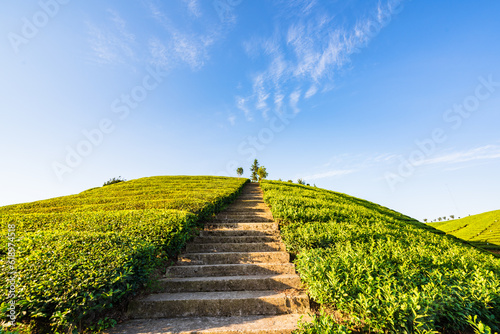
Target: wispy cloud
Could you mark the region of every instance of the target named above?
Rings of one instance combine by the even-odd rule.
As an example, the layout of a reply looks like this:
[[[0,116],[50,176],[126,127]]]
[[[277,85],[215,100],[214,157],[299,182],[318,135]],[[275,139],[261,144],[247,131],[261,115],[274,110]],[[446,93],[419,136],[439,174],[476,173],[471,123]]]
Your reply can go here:
[[[124,63],[128,60],[132,60],[135,58],[134,45],[136,41],[134,34],[128,32],[126,22],[117,11],[110,9],[108,11],[109,16],[108,23],[102,26],[98,26],[90,21],[86,22],[87,26],[87,30],[89,37],[88,42],[92,51],[92,55],[91,59],[96,62],[102,64],[109,64]]]
[[[164,62],[171,64],[181,63],[186,64],[193,70],[198,70],[202,68],[209,58],[209,49],[218,39],[222,38],[222,33],[220,25],[213,25],[202,19],[202,14],[198,0],[183,0],[187,10],[190,15],[196,22],[198,28],[191,28],[187,29],[190,25],[183,26],[182,31],[159,5],[152,2],[147,2],[147,6],[150,12],[151,17],[164,29],[164,34],[157,36],[151,37],[149,41],[149,46],[151,61],[156,64]]]
[[[289,102],[290,106],[294,113],[298,113],[300,110],[297,105],[300,99],[301,93],[300,89],[297,89],[290,94],[289,99],[290,100]]]
[[[467,162],[481,160],[485,160],[500,159],[500,146],[492,145],[483,146],[467,150],[461,151],[445,154],[432,158],[424,160],[419,164],[421,165],[449,164],[454,164]]]
[[[278,7],[285,8],[283,22],[270,37],[262,37],[254,36],[243,43],[243,48],[251,58],[261,57],[265,59],[265,68],[257,71],[258,75],[252,78],[252,93],[245,97],[250,100],[255,100],[255,109],[266,109],[270,107],[266,101],[268,96],[273,95],[279,97],[274,99],[274,109],[279,112],[282,107],[282,96],[286,95],[290,96],[290,105],[295,111],[299,110],[302,99],[309,99],[319,92],[326,91],[331,88],[336,72],[350,62],[351,55],[359,51],[388,23],[396,8],[403,0],[397,0],[379,1],[378,5],[372,9],[371,14],[360,17],[349,27],[338,25],[335,20],[337,13],[324,9],[319,1],[313,0],[277,0]],[[303,89],[306,92],[297,99],[297,92]]]
[[[253,120],[252,114],[249,109],[247,105],[248,99],[242,98],[244,97],[237,96],[236,99],[236,104],[238,108],[239,109],[244,113],[246,120],[250,121]]]
[[[186,4],[190,14],[198,18],[202,16],[202,13],[200,9],[200,4],[199,6],[198,0],[184,0],[182,1]]]

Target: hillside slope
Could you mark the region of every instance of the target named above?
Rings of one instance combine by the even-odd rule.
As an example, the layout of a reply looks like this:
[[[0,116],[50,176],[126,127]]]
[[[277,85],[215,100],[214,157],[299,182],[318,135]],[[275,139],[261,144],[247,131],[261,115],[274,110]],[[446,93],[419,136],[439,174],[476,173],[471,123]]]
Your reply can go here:
[[[444,222],[432,223],[427,224],[447,233],[468,241],[472,244],[482,248],[496,253],[500,253],[500,210],[496,210],[459,219]]]
[[[441,231],[399,213],[372,203],[343,194],[317,188],[282,182],[268,181],[261,183],[266,203],[270,206],[274,218],[280,222],[281,233],[288,250],[296,254],[297,271],[307,286],[311,297],[325,311],[310,325],[304,325],[302,333],[350,333],[352,329],[370,332],[409,333],[455,333],[459,331],[472,331],[470,322],[475,315],[479,321],[498,331],[500,326],[500,260],[493,256]]]
[[[35,332],[70,332],[83,324],[97,324],[96,330],[111,325],[110,321],[97,321],[104,311],[115,305],[148,283],[149,275],[169,257],[176,254],[192,236],[201,219],[211,216],[233,200],[248,180],[237,178],[197,176],[159,176],[139,179],[87,190],[79,194],[40,201],[0,207],[1,232],[10,242],[0,244],[0,267],[10,269],[0,271],[2,286],[0,305],[1,326],[6,325],[12,310],[19,318],[9,318],[17,323],[32,324]]]

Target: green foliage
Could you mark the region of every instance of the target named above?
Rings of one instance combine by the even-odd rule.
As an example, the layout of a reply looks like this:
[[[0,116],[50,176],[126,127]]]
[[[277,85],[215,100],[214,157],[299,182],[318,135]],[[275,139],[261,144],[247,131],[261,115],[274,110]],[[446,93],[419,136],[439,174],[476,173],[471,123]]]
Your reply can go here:
[[[259,164],[257,159],[255,159],[250,169],[251,171],[251,180],[252,182],[256,182],[258,180],[258,176]]]
[[[236,178],[179,176],[144,178],[116,184],[107,187],[90,189],[79,194],[29,203],[0,207],[1,234],[6,236],[9,225],[14,226],[17,238],[14,242],[18,276],[17,281],[16,312],[23,323],[34,322],[36,330],[48,332],[71,332],[81,325],[98,330],[113,325],[113,319],[102,318],[103,312],[147,284],[150,272],[167,256],[173,256],[185,245],[200,220],[213,215],[234,199],[241,188],[249,180]],[[0,245],[0,281],[2,285],[1,300],[6,300],[8,289],[6,264],[8,253],[6,242]],[[3,301],[0,305],[0,316],[5,320],[9,305]]]
[[[242,167],[238,167],[236,171],[238,176],[242,177],[241,176],[243,175],[244,171]]]
[[[496,210],[455,220],[428,224],[434,227],[457,237],[468,241],[472,244],[489,251],[500,252],[500,210]]]
[[[267,178],[268,174],[268,173],[265,167],[264,166],[260,166],[257,171],[257,173],[259,177],[259,181],[263,181],[262,180]]]
[[[41,231],[22,233],[16,243],[17,279],[16,311],[20,320],[33,320],[46,324],[51,328],[56,329],[75,327],[79,322],[102,312],[144,284],[150,273],[158,263],[157,250],[153,244],[138,238],[131,238],[119,233]],[[0,314],[4,320],[8,312],[7,295],[7,270],[2,270],[0,274],[2,285],[2,302],[0,306]],[[1,251],[0,263],[3,268],[6,264],[6,251],[4,247]]]
[[[356,327],[365,331],[399,333],[431,333],[471,329],[466,316],[475,314],[486,325],[495,330],[499,328],[500,308],[500,264],[499,260],[413,219],[384,207],[343,194],[305,186],[265,180],[261,185],[264,192],[264,199],[270,206],[274,217],[279,220],[283,240],[288,250],[296,254],[297,269],[308,288],[311,298],[321,304],[338,310],[352,318]],[[338,328],[333,319],[322,314],[305,333],[322,333],[325,327]]]
[[[490,327],[485,325],[480,321],[477,320],[477,316],[475,314],[473,318],[470,314],[467,318],[468,323],[473,327],[474,331],[475,334],[493,334],[491,329]],[[494,334],[499,334],[495,332]]]
[[[298,330],[293,333],[312,334],[351,334],[352,330],[346,325],[337,323],[333,316],[324,313],[322,309],[320,315],[313,315],[312,321],[308,322],[299,322]]]
[[[297,183],[301,185],[305,185],[305,181],[303,179],[299,178],[297,181]]]
[[[102,185],[105,186],[118,183],[123,182],[127,181],[125,180],[127,179],[122,179],[120,175],[118,178],[112,178],[107,181]]]

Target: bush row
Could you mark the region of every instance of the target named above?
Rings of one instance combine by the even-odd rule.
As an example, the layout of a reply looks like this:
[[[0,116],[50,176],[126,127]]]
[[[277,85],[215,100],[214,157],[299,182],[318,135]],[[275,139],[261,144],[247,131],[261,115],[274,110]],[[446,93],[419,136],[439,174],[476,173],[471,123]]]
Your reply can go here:
[[[273,216],[281,218],[280,226],[283,239],[288,249],[297,255],[295,262],[302,279],[306,283],[311,298],[331,311],[318,316],[312,324],[301,329],[305,333],[322,333],[325,327],[336,328],[335,332],[349,332],[353,329],[371,332],[408,333],[428,333],[471,330],[469,317],[477,316],[478,320],[494,329],[499,330],[500,308],[500,260],[462,243],[408,217],[375,204],[357,199],[350,199],[345,195],[310,187],[293,185],[277,182],[263,182],[264,198],[271,207]],[[335,318],[328,315],[333,309],[345,323],[336,323]],[[293,214],[295,205],[299,210]]]

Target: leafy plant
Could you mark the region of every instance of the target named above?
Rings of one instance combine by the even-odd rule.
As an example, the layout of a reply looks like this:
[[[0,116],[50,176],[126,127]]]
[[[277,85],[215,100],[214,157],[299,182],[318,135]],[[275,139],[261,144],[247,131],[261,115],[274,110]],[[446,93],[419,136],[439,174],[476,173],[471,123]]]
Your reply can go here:
[[[85,327],[100,330],[113,325],[113,320],[102,317],[107,310],[136,292],[138,288],[150,285],[149,278],[153,270],[169,256],[173,257],[192,236],[200,220],[213,215],[233,200],[248,179],[216,177],[176,176],[143,178],[126,182],[116,187],[90,189],[79,194],[29,203],[0,207],[0,232],[5,236],[8,232],[8,226],[15,226],[16,236],[17,303],[16,310],[20,326],[33,323],[33,332],[65,333],[80,331]],[[9,309],[7,302],[8,270],[1,270],[0,275],[2,289],[0,293],[0,316],[5,319]],[[0,243],[0,266],[5,268],[8,257],[7,243]]]
[[[123,180],[121,176],[117,177],[119,178],[112,178],[107,181],[102,185],[105,186],[118,183],[127,181],[124,178]]]
[[[258,176],[259,164],[257,159],[254,159],[254,161],[250,169],[251,171],[251,180],[252,182],[256,182],[258,180]]]
[[[368,332],[411,333],[437,333],[452,330],[464,331],[471,328],[466,316],[476,314],[480,322],[498,331],[500,314],[500,260],[434,228],[402,214],[376,204],[343,194],[295,184],[273,181],[264,181],[260,185],[264,192],[264,200],[268,203],[275,219],[279,220],[282,238],[289,251],[296,254],[296,267],[313,300],[327,308],[335,309],[355,320],[360,330]],[[339,328],[333,318],[323,314],[312,323],[312,327],[304,329],[308,333],[321,333],[327,328]]]
[[[267,178],[268,174],[268,173],[265,167],[264,166],[260,166],[258,169],[257,173],[259,178],[259,181],[261,181]]]

